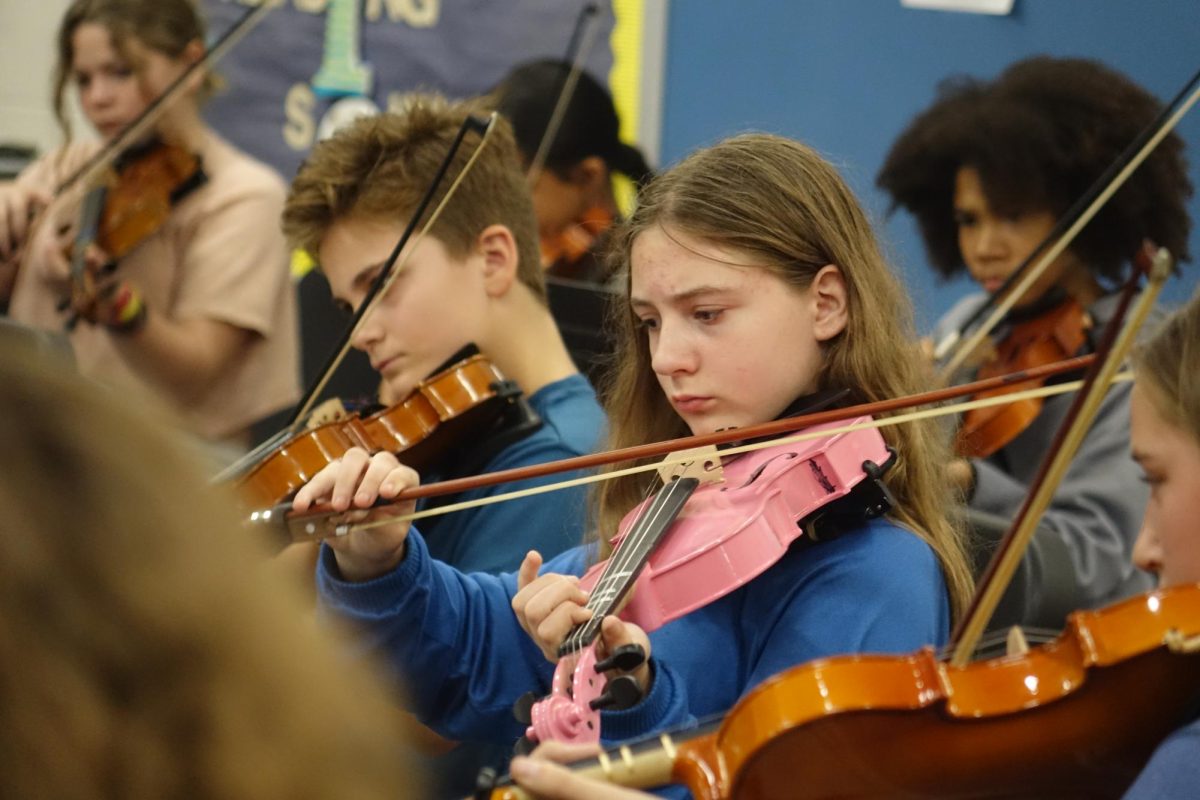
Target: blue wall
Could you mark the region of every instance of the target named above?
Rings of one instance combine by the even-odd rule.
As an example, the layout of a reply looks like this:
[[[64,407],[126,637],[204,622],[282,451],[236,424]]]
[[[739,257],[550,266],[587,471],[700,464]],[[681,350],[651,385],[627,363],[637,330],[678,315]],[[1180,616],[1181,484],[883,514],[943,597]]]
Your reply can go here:
[[[936,83],[953,72],[991,77],[1013,61],[1037,53],[1097,58],[1120,70],[1167,101],[1200,66],[1200,0],[1016,0],[1013,14],[1007,17],[908,9],[895,0],[676,0],[670,4],[662,133],[662,161],[668,165],[692,150],[739,131],[764,130],[800,138],[835,162],[874,217],[883,220],[888,200],[872,183],[888,148],[910,119],[933,100]],[[966,279],[940,284],[926,267],[919,234],[908,215],[901,210],[879,227],[883,240],[913,293],[922,331],[971,286]],[[1200,189],[1200,108],[1195,108],[1177,130],[1188,144],[1191,180]],[[1167,285],[1166,301],[1179,303],[1200,283],[1200,265],[1183,264],[1183,275]],[[1190,249],[1200,261],[1200,234],[1193,230]],[[1200,223],[1200,200],[1192,198],[1193,227]]]

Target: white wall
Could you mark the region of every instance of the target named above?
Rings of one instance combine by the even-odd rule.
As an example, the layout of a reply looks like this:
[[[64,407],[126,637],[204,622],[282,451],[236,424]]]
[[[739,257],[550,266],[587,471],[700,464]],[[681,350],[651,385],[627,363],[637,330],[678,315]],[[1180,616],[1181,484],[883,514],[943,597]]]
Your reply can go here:
[[[70,0],[0,0],[0,143],[34,144],[43,152],[57,145],[62,139],[51,109],[50,93],[55,56],[55,36],[60,18]],[[77,135],[87,130],[83,122],[74,122],[74,129]]]

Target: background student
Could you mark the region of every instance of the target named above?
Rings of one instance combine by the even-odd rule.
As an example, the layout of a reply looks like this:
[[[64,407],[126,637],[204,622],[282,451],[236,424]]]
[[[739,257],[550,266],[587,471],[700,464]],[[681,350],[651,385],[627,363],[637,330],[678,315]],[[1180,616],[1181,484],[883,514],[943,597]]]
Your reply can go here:
[[[1160,112],[1158,101],[1126,77],[1094,61],[1039,57],[1016,63],[992,81],[961,78],[946,82],[934,103],[913,121],[893,146],[877,180],[919,222],[932,268],[945,277],[965,270],[982,288],[947,312],[936,328],[934,340],[962,325],[1034,249],[1066,211]],[[1129,385],[1112,387],[1072,466],[1055,495],[1018,576],[993,624],[1027,623],[1058,627],[1069,611],[1102,605],[1148,587],[1149,577],[1135,569],[1128,558],[1147,495],[1127,457]],[[1082,333],[1077,353],[1089,352],[1116,307],[1115,287],[1146,237],[1169,249],[1180,262],[1189,259],[1187,199],[1192,191],[1182,154],[1183,142],[1174,134],[1168,136],[1030,290],[993,338],[998,345],[1012,332],[1037,323],[1057,332],[1077,323]],[[948,473],[967,495],[972,527],[985,544],[977,554],[981,566],[1020,507],[1044,453],[1071,401],[1070,395],[1046,399],[1038,415],[1009,441],[997,443],[992,452],[953,460]],[[1069,338],[1046,337],[1050,346]]]
[[[119,175],[143,174],[125,195],[137,200],[112,213],[151,220],[141,205],[155,183],[172,187],[169,214],[144,237],[121,234],[128,252],[118,258],[98,245],[85,252],[88,273],[97,286],[69,337],[81,372],[111,385],[149,388],[172,407],[189,430],[207,439],[246,445],[250,423],[291,403],[298,395],[295,299],[278,219],[284,196],[283,182],[269,169],[228,144],[203,121],[199,104],[215,85],[212,75],[199,74],[171,104],[148,140],[136,144],[115,164]],[[68,86],[75,87],[83,113],[99,138],[68,143],[29,166],[15,181],[0,187],[0,267],[14,283],[8,310],[14,321],[59,332],[75,310],[59,308],[70,292],[68,249],[79,227],[79,203],[57,201],[45,215],[56,188],[134,120],[187,68],[204,55],[205,27],[193,4],[185,0],[77,0],[67,10],[58,29],[55,109],[65,134],[70,136],[65,107]],[[168,151],[193,165],[190,179],[167,180],[168,170],[145,165]]]

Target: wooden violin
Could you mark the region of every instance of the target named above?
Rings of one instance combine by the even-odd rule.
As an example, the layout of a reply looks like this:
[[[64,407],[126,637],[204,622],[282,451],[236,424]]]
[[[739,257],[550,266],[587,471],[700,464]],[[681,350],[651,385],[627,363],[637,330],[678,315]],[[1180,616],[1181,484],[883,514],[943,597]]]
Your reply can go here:
[[[1076,300],[1067,298],[1047,311],[1016,323],[997,347],[993,357],[979,368],[977,377],[983,379],[1062,361],[1079,353],[1087,340],[1087,333],[1091,325],[1089,317]],[[1041,413],[1043,398],[1028,398],[1017,402],[973,409],[964,415],[956,443],[957,452],[964,457],[987,457],[1010,443]],[[977,394],[976,398],[988,397],[1041,385],[1041,381],[1032,381],[1007,389]]]
[[[153,232],[159,229],[169,216],[172,206],[206,180],[199,157],[185,149],[157,140],[149,144],[129,151],[114,164],[116,174],[100,188],[106,195],[96,242],[112,259],[120,258]]]
[[[87,248],[94,243],[112,262],[116,262],[164,225],[176,203],[207,180],[198,156],[186,150],[157,140],[129,149],[117,160],[98,186],[85,197],[77,236],[71,259],[71,293],[61,307],[70,306],[75,315],[90,319],[97,289],[96,277],[86,265]],[[67,325],[74,324],[74,315]]]
[[[327,465],[337,460],[354,446],[372,453],[385,451],[403,455],[403,462],[421,471],[490,428],[521,393],[485,356],[477,353],[456,361],[423,381],[404,400],[364,418],[356,414],[324,424],[290,437],[236,480],[235,489],[251,508],[268,509],[288,498]]]
[[[586,211],[582,217],[564,229],[558,236],[540,241],[541,263],[543,268],[556,275],[579,280],[587,280],[593,277],[587,273],[594,271],[594,266],[584,263],[598,240],[613,225],[614,219],[611,212],[600,206],[594,206]]]
[[[698,800],[780,798],[947,798],[1120,797],[1157,743],[1200,707],[1200,586],[1183,586],[1144,594],[1100,610],[1071,613],[1065,631],[1051,643],[955,668],[928,648],[906,656],[852,655],[819,660],[787,670],[748,693],[716,727],[651,738],[572,765],[587,776],[626,786],[645,788],[683,782]],[[516,800],[527,796],[505,779],[484,796],[499,800]]]

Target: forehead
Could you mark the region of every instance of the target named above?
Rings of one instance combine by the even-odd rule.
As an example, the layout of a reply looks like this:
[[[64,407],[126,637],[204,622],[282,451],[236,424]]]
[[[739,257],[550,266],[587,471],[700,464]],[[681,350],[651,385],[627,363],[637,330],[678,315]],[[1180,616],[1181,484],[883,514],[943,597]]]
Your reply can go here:
[[[1167,458],[1174,454],[1195,450],[1200,458],[1200,443],[1195,442],[1190,435],[1169,422],[1159,410],[1151,389],[1139,380],[1132,389],[1130,403],[1130,429],[1131,445],[1135,455],[1141,457]]]
[[[360,270],[371,265],[376,265],[391,252],[403,232],[401,224],[360,217],[343,217],[330,224],[321,240],[316,252],[317,260],[331,282],[350,281]]]
[[[700,286],[728,289],[742,288],[760,284],[765,280],[780,281],[770,271],[761,267],[750,254],[692,236],[674,229],[668,230],[660,226],[653,226],[640,234],[633,240],[630,263],[632,294],[634,298],[685,292]]]
[[[84,22],[76,27],[71,37],[72,50],[74,57],[102,55],[106,54],[111,55],[116,55],[114,40],[109,29],[97,22]]]
[[[363,290],[369,285],[372,274],[386,262],[403,234],[405,227],[402,223],[363,217],[343,217],[332,223],[321,240],[317,253],[317,260],[335,295],[344,299],[353,297],[356,290]],[[398,257],[404,271],[416,270],[422,262],[432,259],[447,262],[455,261],[449,254],[443,242],[432,233],[421,237],[413,236]]]
[[[962,166],[956,172],[954,182],[954,201],[957,206],[966,204],[988,206],[986,195],[984,191],[981,176],[976,168],[969,166]]]

